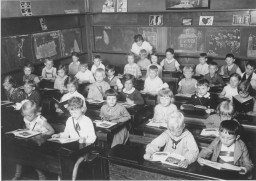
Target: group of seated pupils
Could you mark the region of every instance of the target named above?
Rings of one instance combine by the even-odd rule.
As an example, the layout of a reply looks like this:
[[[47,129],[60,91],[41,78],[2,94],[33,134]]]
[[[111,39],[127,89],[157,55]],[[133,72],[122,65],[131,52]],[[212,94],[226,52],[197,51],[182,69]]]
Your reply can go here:
[[[128,104],[145,105],[144,95],[147,94],[158,96],[158,104],[155,106],[152,121],[161,123],[167,125],[167,130],[147,145],[144,157],[146,160],[150,160],[153,153],[157,152],[161,147],[165,145],[164,151],[173,153],[177,153],[185,157],[185,160],[178,164],[182,167],[186,167],[197,160],[201,164],[202,157],[217,162],[226,162],[241,167],[240,174],[250,174],[254,166],[250,159],[246,145],[239,137],[240,124],[234,117],[237,112],[233,103],[235,100],[241,103],[252,99],[253,104],[253,109],[243,113],[255,115],[256,111],[254,93],[256,82],[255,65],[251,62],[247,62],[244,74],[234,62],[235,58],[233,54],[226,54],[226,64],[221,67],[219,72],[217,63],[213,62],[207,63],[207,53],[200,53],[199,64],[194,68],[191,66],[184,66],[183,71],[184,78],[179,81],[177,93],[191,96],[187,103],[200,106],[205,108],[206,113],[211,115],[204,121],[205,127],[210,127],[219,128],[219,136],[206,148],[202,149],[200,153],[193,135],[186,129],[183,115],[178,109],[186,109],[183,105],[177,108],[175,104],[174,90],[171,90],[166,83],[162,83],[163,71],[182,71],[179,62],[174,58],[174,49],[168,48],[165,53],[166,57],[158,65],[158,55],[154,53],[150,56],[151,62],[148,58],[148,52],[143,49],[139,53],[141,58],[136,64],[133,52],[127,55],[128,64],[125,65],[123,75],[115,75],[115,69],[113,65],[104,66],[99,55],[94,56],[93,64],[90,71],[87,63],[80,63],[78,53],[73,52],[72,55],[73,62],[68,65],[68,71],[65,65],[60,65],[57,70],[53,65],[53,59],[45,59],[45,66],[40,77],[33,73],[33,65],[29,64],[24,67],[23,86],[23,90],[16,85],[16,81],[10,74],[4,78],[3,85],[8,100],[16,103],[18,102],[22,104],[15,109],[20,109],[25,123],[25,128],[36,130],[56,138],[60,137],[67,138],[79,138],[80,143],[92,144],[96,139],[94,128],[91,119],[84,115],[86,111],[86,99],[103,100],[106,102],[100,109],[100,117],[104,120],[115,122],[125,122],[131,119],[131,116],[125,107],[118,103],[118,101],[128,102]],[[55,89],[59,90],[61,94],[60,102],[67,101],[65,106],[71,115],[67,120],[65,129],[63,133],[54,134],[54,130],[44,117],[40,113],[41,99],[40,101],[39,87],[42,82],[52,83]],[[118,144],[125,144],[129,137],[129,130],[125,127],[115,134],[111,146],[112,147]],[[146,70],[146,76],[144,84],[144,89],[139,91],[134,86],[137,79],[142,77],[142,70]],[[224,86],[223,90],[219,95],[209,92],[210,88],[215,86]],[[20,178],[22,166],[17,163],[16,172],[14,179]],[[37,169],[38,174],[40,179],[45,178],[43,172]],[[223,81],[222,77],[226,78],[229,77],[229,84]],[[217,98],[226,98],[217,105]],[[200,79],[194,79],[195,75],[201,75]],[[61,111],[56,104],[56,111]]]

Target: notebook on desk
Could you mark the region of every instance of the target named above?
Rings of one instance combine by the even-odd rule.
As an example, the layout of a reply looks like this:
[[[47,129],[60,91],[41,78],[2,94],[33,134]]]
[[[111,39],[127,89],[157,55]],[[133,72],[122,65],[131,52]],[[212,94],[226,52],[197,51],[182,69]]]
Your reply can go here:
[[[233,101],[234,109],[236,112],[243,113],[247,113],[253,111],[254,103],[254,102],[253,98],[250,99],[246,101],[242,102],[238,101],[235,97],[233,97]]]
[[[199,117],[206,115],[206,111],[205,113],[206,108],[202,106],[199,106],[191,104],[184,104],[182,105],[184,109],[182,111],[186,114],[198,116],[201,116]]]

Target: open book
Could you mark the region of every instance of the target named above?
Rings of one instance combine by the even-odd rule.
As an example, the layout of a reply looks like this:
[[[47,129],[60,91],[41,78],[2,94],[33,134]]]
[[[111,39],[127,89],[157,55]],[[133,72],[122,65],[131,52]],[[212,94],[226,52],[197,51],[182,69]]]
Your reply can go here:
[[[29,138],[40,134],[42,133],[36,131],[25,129],[19,129],[9,132],[5,133],[8,134],[13,134],[17,137],[25,138]]]
[[[95,120],[94,122],[96,125],[96,127],[105,128],[109,128],[117,124],[118,123],[115,123],[107,121]]]
[[[52,98],[54,102],[58,105],[59,109],[63,110],[61,111],[64,112],[65,114],[69,114],[69,112],[65,106],[68,102],[68,100],[66,101],[61,102],[53,97],[54,98]]]
[[[203,129],[200,135],[203,136],[213,136],[218,137],[219,135],[219,129],[217,128],[206,128],[204,129]]]
[[[178,97],[182,97],[189,98],[193,95],[191,94],[183,94],[179,93],[174,96],[176,97],[177,96]]]
[[[247,113],[251,111],[253,111],[254,103],[254,102],[253,98],[250,99],[243,102],[241,102],[234,97],[233,96],[233,100],[234,110],[240,113]]]
[[[129,108],[135,106],[137,104],[130,104],[126,102],[123,102],[119,103],[119,104],[127,108]]]
[[[146,123],[147,126],[161,128],[162,127],[163,128],[167,128],[167,123],[158,122],[154,122],[151,118],[147,124]]]
[[[179,162],[183,161],[185,159],[184,157],[180,155],[175,153],[163,152],[155,152],[152,156],[152,160],[150,161],[160,161],[161,163],[170,165],[174,166],[178,166]]]
[[[62,144],[73,142],[77,141],[79,139],[77,138],[51,138],[47,140],[49,141],[56,142]]]
[[[97,100],[91,99],[87,99],[86,101],[91,104],[101,104],[105,102],[104,100]]]
[[[239,171],[242,169],[238,166],[233,165],[226,163],[222,163],[214,162],[209,160],[203,159],[201,159],[201,163],[207,166],[220,170],[228,170]]]

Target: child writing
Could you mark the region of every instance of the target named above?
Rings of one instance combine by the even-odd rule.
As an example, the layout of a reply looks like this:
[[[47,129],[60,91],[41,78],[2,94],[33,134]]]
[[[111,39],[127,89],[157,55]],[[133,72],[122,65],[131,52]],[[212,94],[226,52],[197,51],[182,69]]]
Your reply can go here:
[[[100,68],[104,70],[105,70],[105,66],[102,64],[101,57],[100,55],[95,55],[93,62],[94,62],[94,63],[91,68],[91,71],[93,74],[94,75],[96,71],[96,69]]]
[[[222,66],[220,71],[220,75],[224,76],[225,77],[229,77],[231,74],[236,73],[240,75],[242,74],[241,70],[238,65],[235,64],[234,61],[235,63],[235,58],[233,54],[229,53],[228,55],[227,53],[225,60],[227,64]]]
[[[104,81],[105,75],[105,70],[101,68],[97,68],[95,72],[95,76],[96,82],[95,82],[91,85],[90,85],[88,94],[87,98],[97,100],[103,100],[105,96],[105,91],[109,89],[110,89],[110,85],[106,82]]]
[[[129,74],[124,74],[123,76],[124,88],[120,94],[120,99],[121,101],[125,101],[130,104],[142,105],[144,104],[144,100],[140,93],[137,89],[134,88],[135,78],[133,75]]]
[[[231,75],[230,78],[229,84],[225,86],[219,96],[221,98],[227,98],[232,101],[233,96],[239,95],[238,94],[237,88],[241,80],[241,76],[239,74],[235,73]]]
[[[182,113],[178,112],[174,112],[169,116],[168,121],[168,125],[167,130],[162,133],[161,135],[154,139],[151,143],[147,145],[146,150],[144,157],[147,161],[152,159],[152,154],[159,151],[161,147],[165,146],[164,147],[164,152],[176,153],[185,157],[184,161],[179,162],[178,165],[185,168],[190,164],[196,161],[199,151],[197,145],[193,136],[185,127],[184,117]]]
[[[146,79],[144,85],[144,90],[143,90],[140,92],[144,94],[146,93],[150,94],[155,95],[158,93],[159,88],[163,85],[163,81],[158,77],[158,70],[157,66],[153,65],[152,64],[149,68],[149,75]]]
[[[24,66],[24,71],[23,82],[26,80],[30,80],[34,81],[34,82],[37,87],[40,81],[39,77],[36,75],[31,73],[35,72],[34,71],[34,66],[30,63],[28,63],[28,64]]]
[[[180,65],[176,59],[174,59],[174,50],[171,48],[167,48],[165,52],[166,56],[166,58],[162,60],[160,64],[163,68],[164,70],[168,71],[177,72],[175,71],[180,71]]]
[[[54,88],[60,90],[61,93],[63,93],[67,91],[64,85],[64,83],[68,76],[66,75],[67,71],[67,69],[65,65],[59,65],[57,73],[58,74],[55,80],[54,84]]]
[[[18,88],[17,87],[16,80],[12,77],[14,76],[8,75],[4,78],[3,84],[3,88],[4,86],[6,96],[8,101],[15,102],[13,103],[21,102],[24,98],[23,91]]]
[[[243,175],[251,172],[254,166],[249,156],[249,154],[247,148],[245,144],[240,138],[240,125],[237,121],[233,120],[226,120],[221,122],[219,129],[219,137],[215,138],[212,142],[207,148],[203,148],[200,153],[199,156],[198,160],[199,164],[203,165],[202,163],[202,159],[209,159],[214,162],[225,163],[227,163],[238,166],[242,169],[238,172]]]
[[[88,68],[88,64],[86,63],[84,64],[80,64],[79,71],[75,76],[78,80],[78,83],[81,84],[90,83],[94,83],[95,81],[94,77],[92,73]]]
[[[45,66],[42,71],[42,78],[51,82],[55,82],[54,81],[56,77],[56,69],[57,68],[53,67],[53,60],[51,59],[45,59]]]
[[[110,89],[105,92],[107,105],[106,104],[101,107],[100,114],[100,118],[101,116],[102,120],[105,120],[116,123],[125,122],[131,119],[131,117],[126,108],[119,104],[117,104],[117,93],[115,90],[111,89]],[[111,148],[118,144],[125,144],[128,139],[129,135],[129,133],[125,125],[124,128],[123,128],[114,135],[113,140],[111,146]]]
[[[141,77],[142,75],[141,71],[139,67],[135,62],[134,64],[134,54],[130,53],[132,54],[128,54],[127,59],[128,60],[128,64],[125,65],[124,70],[124,74],[130,74],[134,76],[135,76],[136,79]]]
[[[147,51],[145,49],[141,49],[140,52],[139,56],[140,54],[140,59],[137,63],[137,64],[140,68],[142,70],[146,70],[149,65],[151,64],[149,59],[147,58],[148,56]]]
[[[35,102],[38,106],[40,106],[41,100],[39,92],[36,90],[36,86],[34,82],[35,81],[30,80],[26,80],[24,83],[24,99],[30,100]]]
[[[21,110],[21,112],[24,118],[25,126],[26,129],[37,131],[45,135],[50,135],[54,134],[54,130],[51,126],[43,116],[39,115],[39,110],[38,106],[34,101],[28,100],[22,105]],[[16,164],[16,168],[15,175],[12,180],[17,180],[21,178],[22,170],[22,165],[18,164]],[[41,170],[37,169],[36,170],[36,171],[39,177],[39,180],[46,180],[46,178],[44,174]]]
[[[204,76],[204,79],[208,80],[210,84],[210,87],[215,86],[224,86],[225,84],[225,83],[222,78],[218,75],[217,70],[218,72],[218,64],[216,62],[213,62],[209,63],[209,73]]]
[[[204,123],[207,129],[208,128],[219,128],[220,124],[223,120],[231,120],[234,116],[234,108],[232,102],[229,100],[225,100],[227,101],[222,101],[217,107],[216,109],[217,113],[215,114],[210,115],[205,121]]]
[[[139,56],[140,50],[145,49],[147,52],[147,54],[151,54],[152,53],[152,49],[153,49],[149,42],[145,41],[144,40],[144,39],[141,34],[138,34],[134,36],[134,44],[133,42],[131,52],[135,54],[137,56]]]
[[[74,76],[78,73],[80,64],[79,57],[79,53],[76,52],[72,52],[72,61],[69,65],[68,70],[69,75],[70,75]]]
[[[154,52],[151,56],[151,60],[152,64],[147,67],[147,77],[149,73],[149,67],[152,65],[156,65],[158,68],[158,74],[159,78],[163,79],[162,78],[162,65],[161,67],[158,63],[158,57],[156,56],[159,56],[155,53]]]
[[[158,122],[165,127],[167,126],[167,123],[170,116],[173,112],[177,111],[177,109],[176,105],[173,104],[174,100],[173,92],[168,88],[164,88],[160,90],[158,95],[159,97],[159,104],[155,106],[154,113],[154,115],[152,119],[153,122]]]
[[[105,81],[109,84],[111,88],[115,88],[114,89],[119,91],[120,93],[121,89],[122,91],[123,85],[118,77],[118,76],[113,75],[115,74],[115,70],[114,66],[110,65],[107,65],[106,68],[106,72],[107,76],[104,78],[104,82]]]
[[[203,76],[209,73],[209,68],[207,62],[207,54],[205,53],[201,53],[199,58],[199,62],[200,62],[196,67],[196,75],[203,75]]]
[[[196,88],[197,80],[193,78],[192,77],[194,73],[193,70],[193,68],[189,66],[185,66],[183,69],[183,75],[186,77],[184,78],[180,81],[178,85],[179,85],[178,91],[176,92],[183,94],[195,94],[196,90]]]
[[[89,145],[94,143],[96,139],[96,137],[93,124],[90,118],[84,115],[86,111],[86,107],[84,105],[84,100],[79,97],[72,97],[72,98],[68,100],[68,105],[67,109],[69,110],[71,116],[68,119],[65,127],[64,132],[57,134],[52,135],[53,138],[77,138],[79,139],[79,143],[85,143]]]

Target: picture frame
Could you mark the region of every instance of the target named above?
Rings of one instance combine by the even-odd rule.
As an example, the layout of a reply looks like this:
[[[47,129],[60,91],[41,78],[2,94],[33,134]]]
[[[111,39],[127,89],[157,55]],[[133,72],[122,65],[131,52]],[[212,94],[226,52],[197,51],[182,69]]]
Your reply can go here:
[[[188,9],[209,9],[210,7],[210,0],[166,0],[166,9],[168,10],[177,9],[175,10],[179,9],[181,10]]]
[[[163,26],[163,15],[150,15],[149,18],[149,26]]]
[[[183,18],[182,21],[182,25],[185,26],[191,26],[192,24],[193,19],[191,18]]]

